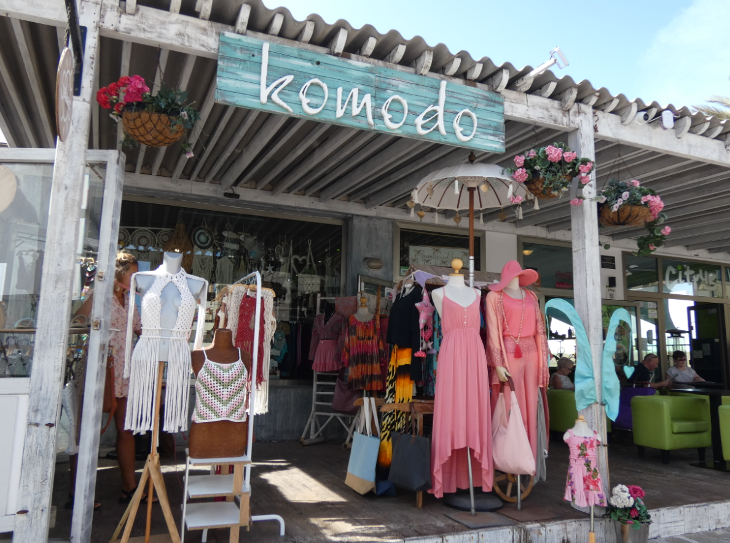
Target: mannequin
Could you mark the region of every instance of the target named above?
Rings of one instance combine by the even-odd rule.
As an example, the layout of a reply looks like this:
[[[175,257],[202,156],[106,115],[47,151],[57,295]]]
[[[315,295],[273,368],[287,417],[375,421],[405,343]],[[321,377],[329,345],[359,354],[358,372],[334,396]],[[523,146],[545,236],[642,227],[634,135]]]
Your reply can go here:
[[[138,272],[132,276],[130,286],[129,321],[124,376],[130,378],[128,405],[124,428],[140,433],[152,430],[154,425],[153,417],[156,385],[161,375],[160,362],[167,362],[167,385],[165,397],[165,413],[163,430],[170,433],[187,430],[190,360],[189,337],[196,306],[198,306],[198,320],[195,338],[195,347],[202,347],[207,289],[207,281],[187,274],[182,268],[183,254],[165,252],[161,266],[154,271]],[[142,335],[132,352],[133,293],[138,291],[142,294]]]
[[[207,458],[236,457],[244,455],[246,450],[248,431],[248,421],[236,422],[229,420],[219,420],[211,422],[191,422],[189,442],[190,456],[196,458]],[[192,351],[192,365],[193,371],[197,377],[202,369],[206,359],[221,365],[236,363],[239,359],[239,350],[234,347],[232,331],[227,329],[217,329],[212,344],[208,349]],[[251,356],[243,351],[240,356],[250,376],[251,370]]]
[[[161,295],[162,307],[160,322],[162,329],[159,334],[162,338],[159,342],[159,361],[168,361],[168,355],[170,331],[175,325],[181,300],[181,294],[174,284],[168,283],[164,288]],[[161,266],[165,273],[174,275],[180,272],[183,258],[182,253],[172,253],[166,252],[163,256],[163,261]],[[153,270],[148,272],[137,272],[131,281],[136,281],[137,291],[143,298],[154,283],[156,277]],[[200,299],[207,290],[207,282],[203,279],[188,275],[187,280],[190,291],[194,298]]]
[[[443,317],[443,299],[446,294],[450,300],[454,301],[463,307],[467,307],[473,303],[478,296],[477,292],[465,284],[465,276],[459,272],[463,266],[460,259],[456,259],[451,263],[455,273],[450,274],[448,282],[446,286],[432,291],[432,300],[435,307],[440,316]]]
[[[358,321],[363,323],[368,322],[374,318],[374,315],[370,313],[368,308],[367,301],[366,297],[362,296],[360,299],[360,305],[357,311],[354,316]]]
[[[486,300],[487,330],[487,355],[492,373],[493,401],[498,397],[499,382],[507,382],[508,375],[513,378],[515,385],[514,393],[520,405],[523,422],[529,438],[534,458],[538,461],[538,396],[542,394],[542,399],[545,424],[544,432],[547,444],[548,420],[546,393],[548,382],[548,364],[549,352],[544,322],[536,294],[523,288],[537,281],[537,272],[529,269],[523,270],[518,262],[513,260],[508,262],[503,268],[500,282],[489,286],[490,292]]]
[[[579,416],[574,427],[564,434],[564,441],[568,444],[570,451],[570,459],[564,499],[579,507],[591,507],[591,532],[593,532],[593,506],[606,506],[600,474],[597,469],[597,450],[601,443],[599,435],[590,428],[583,416]]]
[[[433,303],[441,318],[443,337],[438,357],[438,378],[436,382],[434,405],[434,422],[432,438],[432,492],[436,497],[442,497],[444,493],[453,493],[460,489],[481,487],[485,493],[492,489],[493,475],[491,444],[491,409],[489,397],[489,379],[485,352],[479,333],[481,319],[477,302],[480,297],[476,290],[465,285],[464,277],[459,271],[464,265],[459,258],[451,262],[454,273],[450,274],[447,285],[432,292]]]

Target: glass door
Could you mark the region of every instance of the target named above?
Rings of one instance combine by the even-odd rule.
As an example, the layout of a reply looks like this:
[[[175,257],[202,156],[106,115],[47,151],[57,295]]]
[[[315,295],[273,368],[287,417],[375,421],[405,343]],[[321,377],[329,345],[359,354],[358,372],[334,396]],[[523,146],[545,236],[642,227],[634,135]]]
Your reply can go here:
[[[726,349],[724,332],[725,328],[723,306],[719,304],[705,303],[697,303],[687,309],[688,315],[690,343],[690,352],[686,353],[688,361],[692,367],[704,380],[717,383],[726,383]]]

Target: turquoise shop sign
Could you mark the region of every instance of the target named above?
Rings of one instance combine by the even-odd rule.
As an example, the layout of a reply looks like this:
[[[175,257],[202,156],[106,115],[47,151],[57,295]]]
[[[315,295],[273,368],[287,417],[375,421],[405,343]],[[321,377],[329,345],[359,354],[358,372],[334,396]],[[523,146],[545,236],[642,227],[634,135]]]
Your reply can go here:
[[[225,104],[361,129],[495,153],[504,153],[504,107],[501,95],[470,86],[374,65],[368,62],[358,61],[265,41],[232,33],[221,33],[217,77],[216,101]]]

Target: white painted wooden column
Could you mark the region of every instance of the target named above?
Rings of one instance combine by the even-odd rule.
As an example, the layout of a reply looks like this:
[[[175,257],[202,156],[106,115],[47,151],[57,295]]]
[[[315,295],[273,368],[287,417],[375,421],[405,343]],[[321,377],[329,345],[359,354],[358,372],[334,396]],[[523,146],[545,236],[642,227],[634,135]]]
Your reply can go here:
[[[596,181],[595,174],[591,174],[591,182],[584,187],[583,194],[586,199],[581,206],[571,206],[574,300],[576,309],[586,330],[591,349],[596,390],[598,402],[579,412],[586,418],[588,425],[601,436],[602,443],[607,444],[605,408],[602,404],[602,363],[603,341],[599,237],[597,205],[589,200],[596,195]],[[569,113],[572,126],[578,128],[569,134],[568,146],[580,156],[595,160],[595,144],[592,107],[578,103],[571,107]],[[602,479],[604,495],[608,497],[609,479],[607,447],[599,447],[598,456],[599,469]],[[575,190],[575,185],[571,193],[571,199]]]
[[[99,29],[100,4],[85,0],[80,0],[79,5],[80,24],[87,27],[81,94],[73,100],[72,128],[66,142],[57,141],[40,297],[39,301],[36,339],[30,385],[28,420],[23,457],[14,536],[13,541],[19,543],[35,543],[47,541],[56,456],[56,441],[70,318],[73,272],[76,265],[82,199],[91,114],[91,104]]]

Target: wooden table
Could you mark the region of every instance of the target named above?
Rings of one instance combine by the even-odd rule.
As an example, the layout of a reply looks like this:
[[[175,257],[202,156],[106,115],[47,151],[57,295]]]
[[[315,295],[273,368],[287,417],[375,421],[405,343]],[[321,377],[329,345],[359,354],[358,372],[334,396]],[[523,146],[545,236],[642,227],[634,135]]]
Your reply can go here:
[[[719,408],[722,404],[722,396],[730,396],[730,390],[717,389],[713,388],[701,388],[687,387],[685,388],[674,388],[673,391],[692,394],[708,396],[710,404],[711,428],[711,432],[713,455],[713,461],[711,465],[709,462],[702,462],[697,465],[723,471],[730,471],[728,464],[724,459],[722,446],[721,431],[719,415]]]

